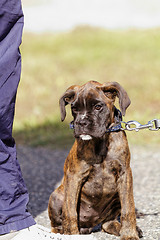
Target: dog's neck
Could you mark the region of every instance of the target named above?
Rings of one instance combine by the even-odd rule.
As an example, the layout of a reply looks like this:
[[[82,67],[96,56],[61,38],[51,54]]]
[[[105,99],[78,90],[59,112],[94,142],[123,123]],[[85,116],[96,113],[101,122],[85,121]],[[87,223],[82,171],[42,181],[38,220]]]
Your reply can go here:
[[[89,163],[92,164],[101,163],[106,157],[108,149],[107,147],[108,143],[108,134],[106,134],[101,138],[94,138],[90,140],[86,141],[85,141],[81,139],[76,139],[77,147],[77,151],[78,159],[84,160]]]

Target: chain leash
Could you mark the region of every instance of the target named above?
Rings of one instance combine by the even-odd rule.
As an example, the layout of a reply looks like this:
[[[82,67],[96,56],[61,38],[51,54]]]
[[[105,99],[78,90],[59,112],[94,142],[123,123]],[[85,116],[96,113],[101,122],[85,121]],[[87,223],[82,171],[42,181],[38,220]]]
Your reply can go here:
[[[160,119],[154,119],[148,122],[148,123],[143,125],[138,122],[133,120],[132,121],[124,122],[126,121],[121,121],[121,130],[126,130],[131,131],[135,130],[137,132],[142,129],[148,129],[152,131],[158,131],[160,128]],[[123,126],[124,124],[124,128]]]

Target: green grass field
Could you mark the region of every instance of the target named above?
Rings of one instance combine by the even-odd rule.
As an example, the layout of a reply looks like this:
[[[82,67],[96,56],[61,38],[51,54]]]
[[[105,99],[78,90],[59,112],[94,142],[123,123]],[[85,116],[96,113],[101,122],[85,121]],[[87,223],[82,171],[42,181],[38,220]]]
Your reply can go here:
[[[60,97],[69,86],[75,84],[82,84],[90,80],[96,80],[100,82],[115,81],[119,82],[127,91],[132,102],[124,119],[125,121],[136,120],[143,124],[154,118],[160,118],[160,29],[147,30],[143,31],[134,30],[126,31],[107,31],[100,29],[85,27],[79,27],[69,33],[36,35],[32,34],[24,34],[21,48],[22,58],[22,77],[18,92],[16,108],[16,113],[14,125],[14,134],[17,144],[27,144],[33,146],[64,147],[68,147],[73,141],[72,134],[68,124],[71,119],[69,107],[67,108],[68,115],[65,122],[61,123],[60,119],[58,102]],[[144,130],[140,132],[127,132],[130,144],[157,145],[160,141],[160,132],[152,132],[148,130]]]

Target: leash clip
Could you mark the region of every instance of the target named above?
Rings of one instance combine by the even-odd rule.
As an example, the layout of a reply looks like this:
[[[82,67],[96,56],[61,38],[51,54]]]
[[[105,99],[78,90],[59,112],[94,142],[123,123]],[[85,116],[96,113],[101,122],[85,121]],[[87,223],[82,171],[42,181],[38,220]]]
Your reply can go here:
[[[124,130],[133,131],[134,130],[138,132],[139,130],[151,127],[153,126],[151,123],[143,125],[138,122],[138,121],[133,120],[131,121],[127,121],[129,122],[125,123],[125,127],[126,129]]]
[[[160,128],[160,120],[158,119],[154,119],[148,122],[148,123],[143,125],[138,122],[134,120],[126,122],[122,121],[120,122],[125,124],[125,128],[122,127],[122,130],[126,130],[131,131],[135,130],[137,132],[142,129],[146,129],[147,128],[152,131],[158,131]]]

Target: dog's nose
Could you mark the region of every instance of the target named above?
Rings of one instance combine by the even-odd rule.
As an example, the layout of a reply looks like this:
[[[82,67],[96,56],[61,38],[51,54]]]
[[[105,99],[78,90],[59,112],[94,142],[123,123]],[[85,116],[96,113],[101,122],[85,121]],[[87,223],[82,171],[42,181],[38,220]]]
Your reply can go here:
[[[78,122],[79,125],[82,126],[87,126],[88,124],[86,119],[80,119]]]

